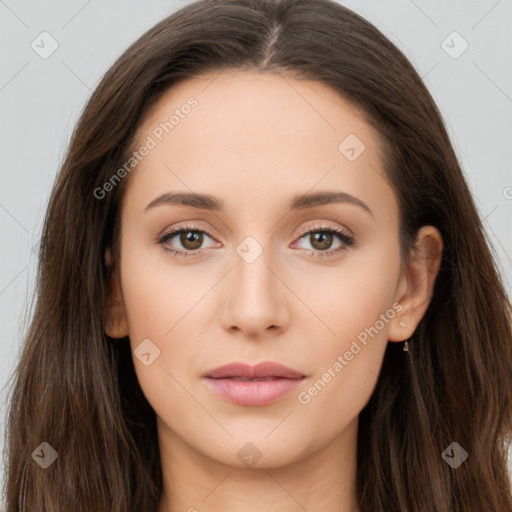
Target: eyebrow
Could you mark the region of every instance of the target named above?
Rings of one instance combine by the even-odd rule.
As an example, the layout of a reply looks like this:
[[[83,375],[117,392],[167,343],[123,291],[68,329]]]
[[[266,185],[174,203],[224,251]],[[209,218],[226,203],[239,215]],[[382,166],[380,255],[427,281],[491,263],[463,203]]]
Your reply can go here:
[[[288,204],[288,210],[301,210],[309,208],[337,203],[346,203],[358,206],[374,217],[372,210],[363,202],[357,198],[344,192],[338,191],[320,191],[311,193],[298,194],[292,197]],[[169,192],[161,195],[154,199],[146,206],[145,211],[163,204],[171,204],[191,207],[211,211],[220,211],[224,209],[224,204],[221,199],[208,194],[204,194],[184,192]]]

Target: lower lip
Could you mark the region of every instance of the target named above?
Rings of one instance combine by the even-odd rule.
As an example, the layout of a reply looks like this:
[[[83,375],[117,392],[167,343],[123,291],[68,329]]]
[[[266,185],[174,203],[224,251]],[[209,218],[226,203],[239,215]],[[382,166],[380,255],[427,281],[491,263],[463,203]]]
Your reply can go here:
[[[303,379],[276,378],[272,380],[267,380],[239,381],[231,379],[221,379],[205,378],[216,393],[226,400],[239,405],[252,406],[263,406],[271,404],[282,398],[294,390],[299,386]]]

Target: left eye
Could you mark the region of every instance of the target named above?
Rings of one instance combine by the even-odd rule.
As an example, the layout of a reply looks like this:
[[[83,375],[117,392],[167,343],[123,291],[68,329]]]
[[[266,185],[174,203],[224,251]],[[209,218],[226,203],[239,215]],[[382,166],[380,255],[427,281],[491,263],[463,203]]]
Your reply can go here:
[[[307,239],[312,246],[313,255],[320,257],[331,256],[337,252],[342,251],[355,244],[355,240],[353,236],[346,233],[340,229],[329,227],[316,226],[303,233],[299,240]],[[341,244],[334,248],[331,248],[334,238],[338,238]]]
[[[329,227],[327,228],[317,228],[308,231],[300,237],[299,241],[305,239],[313,246],[312,250],[321,253],[331,254],[344,246],[349,246],[353,245],[354,241],[353,237],[338,229]],[[336,237],[340,241],[338,246],[333,248],[332,245]]]

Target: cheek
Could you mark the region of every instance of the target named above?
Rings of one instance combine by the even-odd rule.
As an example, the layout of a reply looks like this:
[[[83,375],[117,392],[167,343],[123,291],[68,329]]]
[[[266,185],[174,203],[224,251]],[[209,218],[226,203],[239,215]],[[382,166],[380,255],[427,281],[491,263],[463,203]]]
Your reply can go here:
[[[175,256],[160,247],[148,247],[128,234],[123,242],[123,254],[121,266],[121,277],[125,307],[129,326],[130,336],[134,341],[150,337],[163,342],[171,339],[186,326],[190,324],[190,319],[195,313],[195,309],[201,309],[201,300],[215,281],[211,273],[202,265],[177,265]]]
[[[216,303],[214,286],[219,280],[210,267],[201,264],[178,265],[171,254],[158,247],[148,247],[141,243],[142,236],[137,237],[128,231],[122,243],[121,274],[123,295],[135,370],[142,390],[156,412],[165,416],[174,411],[181,416],[184,411],[179,409],[185,404],[189,407],[194,405],[184,388],[190,390],[190,381],[195,383],[205,368],[198,364],[198,359],[205,351],[205,340],[211,339],[212,322],[207,319],[207,313]],[[150,356],[137,357],[148,352]]]
[[[330,420],[326,422],[334,429],[347,419],[356,417],[369,399],[377,381],[388,340],[387,335],[389,324],[400,309],[394,298],[400,270],[398,243],[396,247],[387,245],[386,249],[362,250],[337,270],[316,280],[314,289],[304,281],[303,288],[297,292],[308,298],[321,322],[307,320],[304,326],[316,324],[323,334],[318,337],[313,350],[306,346],[310,357],[314,358],[315,375],[304,389],[298,401],[312,411],[317,410],[315,417],[329,415]]]
[[[384,239],[377,239],[366,246],[347,252],[337,265],[328,267],[319,265],[316,269],[312,267],[309,272],[295,268],[294,272],[282,273],[287,281],[293,284],[293,291],[308,307],[302,308],[305,326],[317,329],[318,333],[327,343],[321,344],[326,350],[330,347],[337,351],[342,349],[360,334],[364,339],[364,333],[377,323],[377,329],[385,338],[389,320],[394,318],[396,312],[392,307],[395,297],[400,270],[400,256],[398,244],[386,243]],[[385,315],[383,322],[380,315]]]
[[[123,284],[123,297],[127,319],[135,372],[143,393],[157,415],[164,418],[183,417],[184,412],[190,413],[190,408],[194,406],[193,401],[184,389],[189,389],[190,372],[194,371],[194,359],[202,350],[200,342],[206,338],[198,334],[199,316],[202,311],[201,299],[211,286],[212,276],[206,278],[183,267],[174,266],[168,261],[173,255],[153,256],[160,251],[150,251],[135,244],[130,245],[130,240],[127,236],[121,267],[121,280]]]

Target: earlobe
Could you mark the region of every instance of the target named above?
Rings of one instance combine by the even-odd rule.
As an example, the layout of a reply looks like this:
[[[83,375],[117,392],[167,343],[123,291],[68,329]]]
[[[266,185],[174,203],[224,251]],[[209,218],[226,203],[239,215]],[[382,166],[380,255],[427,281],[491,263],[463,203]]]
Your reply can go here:
[[[407,267],[400,279],[396,300],[402,305],[402,309],[390,324],[388,332],[388,340],[395,342],[405,341],[411,337],[427,310],[433,295],[436,278],[442,261],[443,241],[440,233],[434,226],[423,226],[418,232],[416,244],[411,253]]]
[[[111,319],[107,320],[107,324],[104,329],[106,335],[110,337],[110,338],[114,338],[119,339],[127,337],[129,334],[126,324],[124,320],[120,321]]]

